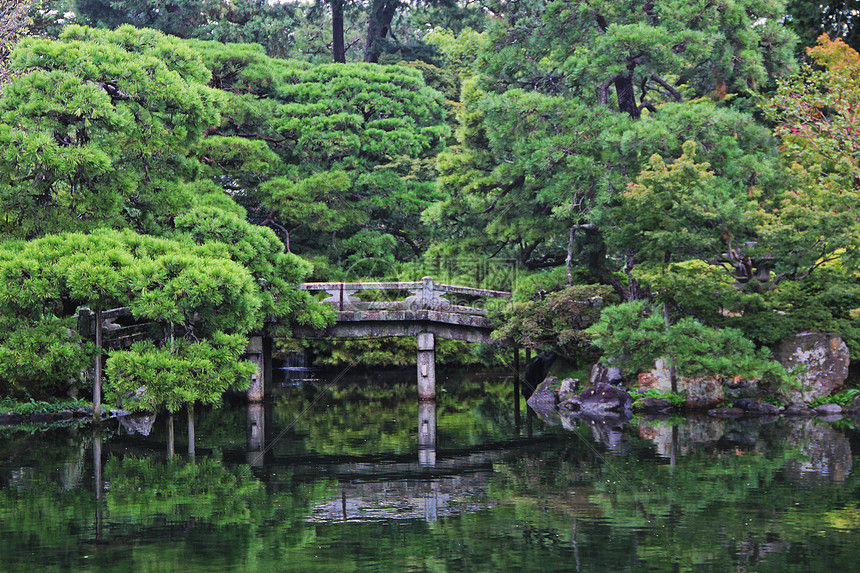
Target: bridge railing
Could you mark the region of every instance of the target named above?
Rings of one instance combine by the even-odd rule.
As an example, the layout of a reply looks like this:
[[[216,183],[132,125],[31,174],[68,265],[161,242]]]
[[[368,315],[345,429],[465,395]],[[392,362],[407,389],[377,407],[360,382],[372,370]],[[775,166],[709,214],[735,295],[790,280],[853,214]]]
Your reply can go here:
[[[97,324],[95,312],[86,307],[81,307],[75,315],[78,323],[78,331],[82,338],[96,340],[96,329],[101,327],[101,338],[103,346],[115,349],[126,348],[139,341],[156,338],[153,334],[153,329],[157,327],[157,323],[149,321],[138,322],[133,319],[131,310],[128,306],[102,311],[101,316],[102,324]],[[117,320],[130,323],[126,325],[117,324]]]
[[[481,307],[455,304],[443,297],[449,294],[455,294],[481,298],[498,299],[511,299],[511,293],[471,287],[440,284],[436,284],[432,277],[425,277],[419,282],[352,282],[330,283],[303,283],[297,286],[302,290],[327,292],[329,296],[321,302],[332,304],[338,311],[410,310],[430,310],[479,316],[486,316],[486,305]],[[414,293],[403,300],[362,301],[357,294],[362,291],[408,291]]]

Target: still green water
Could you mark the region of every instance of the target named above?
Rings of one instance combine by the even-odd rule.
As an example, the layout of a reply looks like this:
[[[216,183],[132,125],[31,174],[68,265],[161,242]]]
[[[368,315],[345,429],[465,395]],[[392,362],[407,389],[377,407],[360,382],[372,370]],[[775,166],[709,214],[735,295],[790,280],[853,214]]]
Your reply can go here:
[[[168,419],[161,415],[144,436],[116,419],[101,429],[0,428],[0,571],[237,571],[858,571],[860,558],[860,438],[851,418],[832,423],[809,420],[720,421],[712,419],[634,420],[617,427],[529,415],[524,405],[517,417],[509,380],[488,375],[449,375],[435,404],[417,404],[411,369],[384,381],[371,373],[329,386],[330,381],[278,388],[271,402],[259,407],[236,404],[195,414],[195,456],[189,456],[186,415],[174,418],[176,455],[168,456]]]

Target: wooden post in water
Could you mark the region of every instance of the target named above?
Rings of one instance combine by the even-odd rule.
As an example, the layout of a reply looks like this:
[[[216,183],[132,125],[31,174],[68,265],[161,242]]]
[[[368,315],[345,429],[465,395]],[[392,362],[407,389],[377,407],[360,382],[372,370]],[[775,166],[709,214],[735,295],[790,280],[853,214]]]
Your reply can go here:
[[[102,376],[102,363],[103,329],[102,310],[95,310],[95,338],[96,350],[93,395],[93,419],[96,423],[100,422],[101,416],[101,398]]]
[[[521,374],[520,363],[519,348],[515,346],[514,349],[514,382],[513,386],[514,392],[514,404],[515,418],[517,425],[519,425],[521,392],[521,383],[520,378]]]
[[[263,376],[264,384],[263,391],[265,397],[271,395],[273,383],[273,339],[265,335],[262,339],[262,350]]]
[[[435,399],[436,394],[435,385],[436,380],[435,367],[435,346],[434,335],[431,333],[420,333],[417,337],[417,368],[418,390],[419,399],[424,400],[431,399]]]
[[[173,413],[169,413],[167,418],[168,430],[168,438],[167,453],[168,459],[172,459],[174,457],[175,449],[174,419]]]
[[[102,500],[104,489],[104,485],[102,467],[102,448],[101,429],[97,427],[93,427],[93,457],[94,479],[94,490],[96,501],[96,537],[97,541],[102,541],[103,525],[103,507]]]
[[[188,451],[189,459],[193,461],[195,457],[195,437],[194,414],[194,403],[188,405],[187,415],[188,431]]]
[[[265,440],[265,416],[264,405],[261,403],[249,403],[247,407],[248,422],[247,425],[247,447],[246,460],[249,466],[257,468],[264,468]]]
[[[265,386],[265,374],[266,368],[265,366],[263,336],[251,336],[246,351],[246,358],[256,365],[256,372],[251,378],[251,382],[247,392],[247,398],[249,402],[262,402],[264,398]]]

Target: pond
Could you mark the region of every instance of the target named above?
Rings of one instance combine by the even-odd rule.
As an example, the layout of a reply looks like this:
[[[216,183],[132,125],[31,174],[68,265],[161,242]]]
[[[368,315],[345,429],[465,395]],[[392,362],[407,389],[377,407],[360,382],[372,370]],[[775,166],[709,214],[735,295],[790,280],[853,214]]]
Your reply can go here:
[[[173,419],[175,455],[169,455],[168,418],[111,421],[98,431],[90,428],[0,428],[0,571],[338,571],[852,571],[860,560],[860,436],[851,418],[827,423],[813,419],[716,420],[707,418],[637,419],[617,427],[531,415],[523,403],[515,409],[510,379],[490,373],[441,372],[436,403],[416,402],[413,370],[382,373],[370,372],[279,387],[263,407],[237,403],[195,412],[194,454],[190,454],[185,413]]]

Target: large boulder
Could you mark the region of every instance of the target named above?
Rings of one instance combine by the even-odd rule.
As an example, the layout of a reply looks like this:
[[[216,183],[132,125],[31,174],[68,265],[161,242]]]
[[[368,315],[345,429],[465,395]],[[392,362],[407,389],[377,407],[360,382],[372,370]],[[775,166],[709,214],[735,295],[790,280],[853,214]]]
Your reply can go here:
[[[527,401],[528,406],[533,410],[537,412],[552,412],[555,408],[557,404],[557,398],[555,390],[559,383],[558,378],[554,376],[550,376],[543,380],[535,389]]]
[[[556,391],[556,395],[558,403],[566,401],[574,396],[579,386],[579,380],[572,378],[564,378],[560,383],[558,388]]]
[[[585,390],[579,395],[559,404],[559,408],[565,408],[585,416],[600,418],[610,416],[630,416],[633,399],[631,395],[623,389],[604,383],[599,383]]]
[[[702,378],[690,379],[679,379],[678,389],[686,392],[685,407],[692,410],[707,410],[713,408],[722,402],[725,397],[724,387],[721,379],[716,377],[708,376]]]
[[[798,376],[799,387],[788,389],[786,397],[790,403],[808,403],[817,398],[827,396],[841,388],[847,377],[850,359],[847,346],[837,333],[803,332],[785,339],[777,346],[774,352],[775,358],[789,371],[801,365],[806,370]]]
[[[677,390],[686,394],[685,407],[691,410],[706,410],[716,407],[725,397],[725,392],[722,380],[718,378],[708,376],[700,378],[690,378],[676,377]],[[665,392],[671,391],[671,381],[670,370],[667,362],[663,357],[655,361],[655,367],[651,371],[639,374],[638,380],[640,393],[650,389]]]

